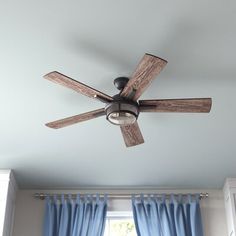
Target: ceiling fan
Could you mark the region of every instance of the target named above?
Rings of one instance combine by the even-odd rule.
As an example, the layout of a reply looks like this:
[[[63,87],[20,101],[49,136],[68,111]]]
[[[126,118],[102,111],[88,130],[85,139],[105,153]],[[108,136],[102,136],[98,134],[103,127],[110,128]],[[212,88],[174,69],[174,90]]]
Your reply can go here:
[[[145,54],[130,79],[126,77],[119,77],[114,80],[114,84],[120,92],[112,97],[73,79],[58,72],[54,71],[45,75],[44,78],[74,90],[77,92],[105,103],[105,107],[81,114],[55,121],[46,124],[46,126],[56,129],[61,128],[105,115],[108,121],[115,125],[119,125],[126,145],[128,147],[138,145],[144,143],[144,140],[138,125],[137,120],[140,112],[176,112],[199,113],[206,113],[210,112],[212,102],[211,98],[197,98],[183,99],[139,100],[139,98],[145,90],[166,65],[167,61],[153,55]]]

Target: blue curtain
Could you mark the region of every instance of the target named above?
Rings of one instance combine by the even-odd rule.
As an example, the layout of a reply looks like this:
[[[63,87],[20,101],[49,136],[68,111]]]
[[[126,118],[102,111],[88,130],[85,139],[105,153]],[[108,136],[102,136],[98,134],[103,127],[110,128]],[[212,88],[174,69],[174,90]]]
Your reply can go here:
[[[102,236],[104,232],[106,218],[107,206],[107,197],[102,197],[98,195],[94,196],[90,195],[86,195],[82,197],[78,194],[76,200],[72,199],[70,195],[66,200],[63,195],[59,200],[55,195],[53,199],[47,196],[46,203],[46,209],[44,223],[44,236]]]
[[[200,207],[199,202],[200,196],[196,195],[192,196],[192,195],[185,196],[181,195],[176,196],[172,195],[168,200],[164,194],[161,198],[159,197],[151,196],[145,197],[142,195],[137,197],[133,196],[132,201],[132,205],[134,218],[137,234],[139,236],[203,236],[203,231],[202,227]]]

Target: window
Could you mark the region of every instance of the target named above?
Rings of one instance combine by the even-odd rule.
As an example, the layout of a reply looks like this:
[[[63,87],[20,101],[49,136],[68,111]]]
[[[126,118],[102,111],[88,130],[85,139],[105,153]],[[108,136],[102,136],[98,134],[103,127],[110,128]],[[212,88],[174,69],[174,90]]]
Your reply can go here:
[[[132,212],[108,212],[107,217],[105,231],[105,236],[137,236],[133,219]]]

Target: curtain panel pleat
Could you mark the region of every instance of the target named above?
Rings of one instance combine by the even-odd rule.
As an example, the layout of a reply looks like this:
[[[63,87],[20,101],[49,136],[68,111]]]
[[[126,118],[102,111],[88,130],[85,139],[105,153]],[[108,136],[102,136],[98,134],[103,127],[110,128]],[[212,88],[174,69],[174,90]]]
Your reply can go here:
[[[91,195],[86,195],[82,197],[78,194],[76,200],[72,199],[71,195],[69,195],[68,199],[64,199],[64,195],[59,199],[55,195],[52,200],[49,196],[46,199],[46,209],[44,223],[43,235],[46,236],[102,236],[104,232],[106,218],[107,208],[107,197],[102,197],[98,195],[95,196]]]
[[[200,207],[199,202],[200,196],[198,195],[193,196],[191,195],[186,196],[180,195],[176,197],[175,195],[171,195],[171,199],[167,199],[164,194],[161,198],[151,195],[145,198],[142,194],[141,196],[132,196],[132,207],[136,230],[138,236],[199,236],[203,236],[203,232],[202,225]]]

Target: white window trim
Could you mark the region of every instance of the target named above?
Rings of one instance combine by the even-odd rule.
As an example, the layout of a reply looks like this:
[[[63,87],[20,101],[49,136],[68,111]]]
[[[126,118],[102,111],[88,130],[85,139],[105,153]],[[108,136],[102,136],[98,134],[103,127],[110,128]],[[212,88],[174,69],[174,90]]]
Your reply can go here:
[[[108,211],[107,214],[107,218],[110,219],[119,219],[123,218],[121,219],[128,218],[133,218],[133,214],[132,211]]]

